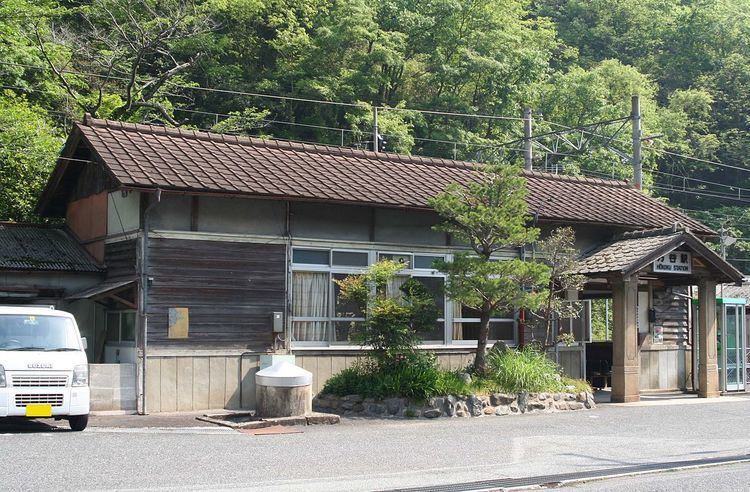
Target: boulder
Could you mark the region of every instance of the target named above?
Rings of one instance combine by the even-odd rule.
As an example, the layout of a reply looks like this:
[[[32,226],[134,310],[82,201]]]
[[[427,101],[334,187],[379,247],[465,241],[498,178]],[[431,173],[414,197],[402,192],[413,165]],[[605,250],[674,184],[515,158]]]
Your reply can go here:
[[[370,415],[376,416],[383,415],[387,412],[387,408],[385,404],[379,403],[374,403],[367,402],[369,403],[364,403],[364,408],[366,413]]]
[[[468,409],[471,415],[476,417],[482,415],[484,406],[482,400],[478,397],[472,394],[468,401]]]
[[[405,403],[404,399],[398,398],[390,398],[385,400],[384,400],[387,410],[388,414],[392,415],[396,415],[400,414],[402,410]]]
[[[511,413],[509,406],[505,405],[500,405],[495,408],[495,415],[500,416],[502,416],[507,415]]]
[[[517,403],[516,401],[518,410],[523,414],[526,410],[527,403],[529,399],[529,394],[526,392],[522,392],[518,394]]]

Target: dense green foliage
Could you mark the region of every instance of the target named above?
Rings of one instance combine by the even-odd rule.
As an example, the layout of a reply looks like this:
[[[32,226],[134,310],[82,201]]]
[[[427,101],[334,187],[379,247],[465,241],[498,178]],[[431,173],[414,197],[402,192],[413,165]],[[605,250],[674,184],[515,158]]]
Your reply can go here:
[[[522,126],[519,120],[447,116],[402,110],[408,108],[518,117],[524,107],[534,108],[535,134],[629,115],[631,94],[642,96],[644,134],[651,137],[644,151],[645,169],[669,174],[646,173],[650,191],[688,209],[711,210],[698,216],[718,229],[722,222],[736,234],[748,235],[750,221],[741,216],[750,184],[750,173],[663,153],[669,151],[744,168],[750,145],[750,0],[434,0],[335,1],[329,0],[5,0],[0,3],[0,85],[56,118],[58,126],[89,111],[97,116],[213,128],[231,112],[234,118],[216,129],[368,148],[372,133],[371,104],[394,109],[380,109],[380,128],[389,150],[488,161],[502,156],[518,159]],[[564,143],[551,153],[556,136],[540,137],[547,150],[537,146],[535,166],[570,173],[593,173],[629,177],[631,168],[612,151],[631,152],[627,127],[610,141],[621,123],[600,126],[575,149]],[[250,93],[275,94],[354,104],[342,106],[258,97]],[[5,204],[5,219],[27,219],[15,204]],[[739,242],[728,255],[745,257],[745,242]],[[197,86],[244,92],[197,91]],[[48,134],[56,137],[62,130],[46,124]],[[683,176],[724,185],[684,180]],[[3,156],[3,167],[17,165]]]
[[[340,395],[358,394],[366,398],[375,398],[380,399],[397,396],[421,400],[437,395],[445,394],[449,390],[455,390],[460,380],[457,375],[443,371],[438,368],[432,355],[424,352],[415,354],[405,359],[403,363],[386,371],[369,359],[358,363],[329,378],[322,392]]]
[[[491,371],[488,377],[495,381],[499,387],[508,392],[515,393],[523,391],[534,392],[543,392],[564,391],[567,384],[563,379],[558,368],[554,362],[541,351],[531,346],[527,346],[520,350],[513,349],[497,350],[490,351],[488,355],[488,361]]]
[[[368,357],[372,359],[373,366],[385,372],[396,371],[409,359],[419,358],[416,348],[420,340],[419,333],[433,330],[438,318],[438,309],[430,292],[420,283],[413,279],[407,279],[394,293],[389,290],[399,271],[403,269],[403,265],[390,260],[383,260],[370,266],[364,274],[350,275],[341,280],[336,281],[340,289],[340,300],[358,305],[365,314],[365,321],[354,337],[362,346],[369,347]]]
[[[50,121],[45,111],[20,97],[0,92],[0,220],[33,220],[36,200],[47,180],[58,153],[62,141],[58,131]]]
[[[510,349],[490,351],[488,355],[488,370],[485,376],[476,376],[469,380],[465,379],[460,372],[443,370],[436,365],[434,356],[426,353],[417,354],[409,363],[389,371],[384,371],[368,360],[362,361],[330,378],[321,392],[344,396],[355,394],[368,398],[406,397],[421,400],[434,396],[502,393],[539,392],[571,392],[592,391],[585,381],[564,377],[553,361],[542,352],[530,346],[522,350]]]

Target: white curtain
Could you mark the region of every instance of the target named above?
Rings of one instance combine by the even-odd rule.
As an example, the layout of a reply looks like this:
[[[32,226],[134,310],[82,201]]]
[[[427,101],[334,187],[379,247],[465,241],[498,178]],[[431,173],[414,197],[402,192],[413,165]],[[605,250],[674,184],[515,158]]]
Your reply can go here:
[[[463,340],[463,323],[459,322],[453,322],[452,339],[454,340]],[[460,318],[462,315],[462,305],[455,301],[451,301],[453,308],[453,318]]]
[[[294,272],[292,286],[292,317],[308,317],[327,318],[329,301],[329,274],[324,272]],[[293,338],[297,341],[327,341],[327,329],[328,321],[293,321]]]

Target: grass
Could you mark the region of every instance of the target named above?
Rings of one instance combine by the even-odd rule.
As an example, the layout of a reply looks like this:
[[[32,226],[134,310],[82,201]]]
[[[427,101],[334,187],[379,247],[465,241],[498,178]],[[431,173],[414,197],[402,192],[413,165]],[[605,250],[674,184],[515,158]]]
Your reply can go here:
[[[382,369],[371,361],[362,362],[335,375],[326,382],[323,392],[341,395],[357,394],[367,398],[383,399],[390,397],[402,397],[418,400],[425,400],[433,396],[528,392],[532,393],[547,392],[573,392],[592,391],[587,382],[562,375],[557,365],[542,352],[531,348],[520,350],[510,349],[488,353],[489,374],[481,377],[475,375],[468,383],[460,371],[447,371],[438,367],[433,356],[418,354],[393,367]]]

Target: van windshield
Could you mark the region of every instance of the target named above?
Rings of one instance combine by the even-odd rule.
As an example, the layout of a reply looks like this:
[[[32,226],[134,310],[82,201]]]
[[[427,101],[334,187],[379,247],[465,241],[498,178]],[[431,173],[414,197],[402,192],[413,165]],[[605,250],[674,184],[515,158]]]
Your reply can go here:
[[[13,351],[25,350],[30,351],[65,351],[80,350],[80,343],[74,325],[70,319],[61,316],[0,314],[0,350]]]

